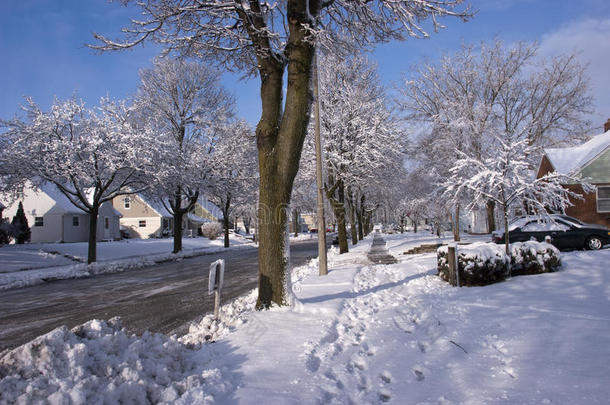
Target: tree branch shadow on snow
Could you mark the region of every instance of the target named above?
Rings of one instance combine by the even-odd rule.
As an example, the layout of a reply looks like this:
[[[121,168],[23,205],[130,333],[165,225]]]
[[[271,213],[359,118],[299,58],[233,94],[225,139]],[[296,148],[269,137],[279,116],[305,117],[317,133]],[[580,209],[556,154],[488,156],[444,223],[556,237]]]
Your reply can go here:
[[[357,298],[369,294],[374,294],[381,291],[407,284],[412,281],[426,276],[435,274],[436,269],[431,269],[431,270],[413,275],[408,276],[401,280],[393,282],[382,284],[371,288],[356,292],[352,291],[348,291],[332,294],[323,295],[315,297],[299,299],[303,304],[318,303],[340,298]]]

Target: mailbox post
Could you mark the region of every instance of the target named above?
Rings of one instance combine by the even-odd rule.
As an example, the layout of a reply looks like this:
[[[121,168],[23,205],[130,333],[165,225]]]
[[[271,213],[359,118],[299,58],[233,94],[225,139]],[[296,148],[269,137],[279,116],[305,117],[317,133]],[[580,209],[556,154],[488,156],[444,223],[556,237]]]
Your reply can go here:
[[[214,311],[214,319],[219,320],[220,295],[224,279],[225,260],[220,259],[210,264],[209,276],[208,293],[210,296],[213,292],[215,296]]]

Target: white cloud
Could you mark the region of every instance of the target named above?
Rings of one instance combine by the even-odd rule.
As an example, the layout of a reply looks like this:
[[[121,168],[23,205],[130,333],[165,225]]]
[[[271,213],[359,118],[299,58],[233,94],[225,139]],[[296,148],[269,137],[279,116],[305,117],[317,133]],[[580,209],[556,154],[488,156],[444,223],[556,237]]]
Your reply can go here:
[[[596,129],[601,129],[601,125],[610,117],[610,18],[588,18],[575,21],[560,27],[555,31],[547,34],[542,37],[540,45],[541,56],[552,56],[563,53],[577,52],[580,62],[588,65],[587,73],[590,77],[592,93],[595,99],[594,104],[595,112],[590,118]]]

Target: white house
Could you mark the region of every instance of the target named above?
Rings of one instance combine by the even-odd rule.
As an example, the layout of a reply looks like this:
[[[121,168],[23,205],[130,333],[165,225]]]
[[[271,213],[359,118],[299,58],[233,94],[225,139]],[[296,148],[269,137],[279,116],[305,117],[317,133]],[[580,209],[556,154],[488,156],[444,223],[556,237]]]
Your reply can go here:
[[[16,213],[19,201],[21,201],[31,230],[31,243],[74,242],[84,242],[88,241],[89,225],[89,215],[76,207],[52,184],[48,183],[36,190],[29,184],[24,188],[22,196],[6,208],[3,215],[10,220]],[[111,202],[106,202],[100,207],[97,226],[97,241],[120,239],[120,229],[119,225],[120,213],[113,209]],[[7,198],[5,202],[11,201]]]

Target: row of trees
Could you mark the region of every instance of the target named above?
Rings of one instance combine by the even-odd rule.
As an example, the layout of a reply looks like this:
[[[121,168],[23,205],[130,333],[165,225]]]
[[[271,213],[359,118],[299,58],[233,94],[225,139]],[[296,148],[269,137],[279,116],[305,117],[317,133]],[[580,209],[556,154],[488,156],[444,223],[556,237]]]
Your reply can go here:
[[[27,180],[35,187],[45,182],[54,184],[75,206],[89,214],[89,235],[88,264],[96,260],[96,233],[99,207],[104,203],[124,194],[142,193],[162,203],[174,217],[174,254],[182,249],[182,220],[193,208],[201,192],[224,198],[236,182],[257,183],[251,161],[244,170],[233,172],[236,156],[254,156],[254,140],[247,125],[234,118],[233,99],[218,83],[216,72],[196,63],[180,60],[158,59],[152,68],[141,70],[142,82],[132,104],[102,99],[99,106],[90,109],[75,98],[63,101],[56,100],[49,111],[42,111],[31,98],[23,109],[26,117],[1,122],[7,130],[1,135],[4,146],[0,156],[4,169],[2,186],[5,191],[17,194]],[[252,197],[240,192],[233,197],[233,202]],[[231,202],[227,202],[223,211],[228,213]]]
[[[389,106],[390,101],[376,71],[376,66],[363,55],[356,53],[348,57],[341,57],[325,51],[320,55],[318,64],[320,115],[320,128],[323,146],[324,193],[331,209],[330,216],[336,222],[340,254],[349,251],[348,239],[355,245],[370,229],[370,219],[377,206],[385,196],[386,190],[394,188],[396,179],[400,178],[404,153],[404,139]],[[310,125],[297,177],[292,205],[293,209],[310,210],[315,206],[315,168],[314,125]],[[351,232],[348,236],[348,224]]]
[[[288,280],[286,273],[285,243],[283,237],[287,219],[286,208],[290,205],[293,186],[307,132],[311,102],[312,64],[317,44],[330,49],[350,52],[356,47],[366,47],[378,42],[428,36],[427,30],[442,28],[439,19],[446,16],[466,19],[471,15],[468,9],[460,6],[462,0],[416,1],[409,0],[345,1],[291,0],[270,3],[253,0],[245,2],[216,2],[151,0],[146,2],[133,2],[142,11],[140,18],[132,19],[130,27],[123,29],[124,39],[114,40],[99,34],[94,35],[100,41],[93,47],[102,51],[127,49],[148,41],[156,42],[164,48],[164,52],[199,58],[202,64],[209,64],[259,77],[262,112],[256,131],[260,180],[259,195],[259,287],[258,308],[267,308],[274,302],[279,305],[287,304]]]

